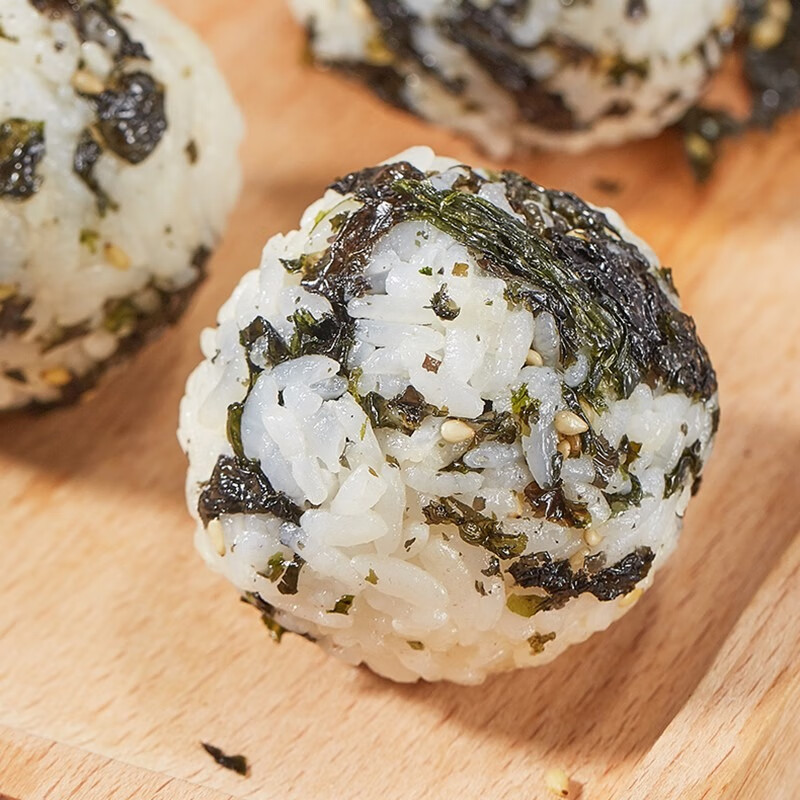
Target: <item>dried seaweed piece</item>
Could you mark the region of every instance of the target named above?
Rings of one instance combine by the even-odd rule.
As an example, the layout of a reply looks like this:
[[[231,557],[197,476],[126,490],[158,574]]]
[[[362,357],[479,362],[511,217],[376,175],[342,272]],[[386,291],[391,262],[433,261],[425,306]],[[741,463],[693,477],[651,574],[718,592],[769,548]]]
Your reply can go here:
[[[226,755],[222,750],[215,746],[205,742],[201,742],[202,747],[214,760],[219,765],[224,768],[235,772],[244,777],[249,776],[249,765],[246,757],[242,755],[233,755],[235,756]]]
[[[127,162],[136,165],[147,159],[158,145],[166,132],[168,125],[166,116],[164,87],[158,83],[147,72],[137,71],[129,73],[113,73],[106,89],[99,94],[83,95],[94,107],[97,118],[96,128],[108,149]]]
[[[258,594],[246,592],[242,595],[241,600],[246,603],[253,606],[260,612],[262,621],[266,628],[270,636],[276,643],[280,643],[284,633],[290,632],[276,621],[274,617],[276,610],[274,606],[267,602]]]
[[[32,320],[26,318],[25,314],[32,302],[33,299],[14,294],[0,301],[0,336],[7,334],[21,334],[28,330],[32,324]]]
[[[43,179],[36,171],[46,152],[44,123],[20,118],[11,118],[0,123],[0,198],[6,197],[19,201],[27,200],[40,189]]]
[[[447,321],[451,321],[455,319],[459,316],[461,309],[449,295],[447,291],[447,285],[445,282],[432,297],[430,307],[438,318]]]
[[[485,516],[454,497],[443,497],[422,508],[426,522],[431,525],[453,525],[457,527],[462,540],[469,544],[482,547],[501,559],[506,560],[521,555],[527,545],[527,537],[524,533],[516,534],[507,534],[502,524],[496,519]]]
[[[695,485],[699,486],[699,478],[703,468],[702,453],[702,442],[698,439],[689,447],[685,448],[672,471],[665,476],[664,499],[668,498],[681,489],[692,479],[694,494]]]
[[[203,486],[198,502],[198,513],[205,527],[212,520],[217,519],[224,514],[271,514],[285,520],[298,524],[302,511],[288,496],[275,490],[257,463],[230,456],[220,456],[211,477]]]
[[[543,589],[547,596],[531,595],[510,595],[507,604],[510,610],[523,616],[531,616],[538,612],[561,608],[571,599],[588,592],[601,601],[609,601],[628,593],[648,574],[655,558],[654,552],[648,547],[640,547],[611,566],[592,573],[582,569],[575,572],[567,559],[554,561],[547,551],[524,556],[511,565],[508,571],[519,586],[526,589],[533,588]]]
[[[419,428],[425,418],[433,414],[440,414],[439,409],[425,402],[425,397],[412,386],[408,386],[404,392],[391,399],[387,399],[375,392],[371,392],[362,398],[355,397],[367,416],[373,428],[389,428],[400,431],[409,435]]]
[[[541,488],[536,481],[532,481],[524,490],[524,496],[532,508],[534,517],[539,517],[566,527],[575,528],[584,528],[591,524],[591,516],[585,505],[571,501],[565,496],[560,479],[552,486],[548,488]]]
[[[702,183],[708,180],[719,157],[722,142],[729,137],[740,133],[745,126],[726,111],[695,106],[686,113],[680,124],[683,134],[684,148],[691,167],[697,181]]]
[[[98,213],[104,217],[109,210],[118,211],[118,205],[100,185],[94,174],[94,170],[104,150],[87,128],[81,134],[73,156],[73,170],[95,196]]]

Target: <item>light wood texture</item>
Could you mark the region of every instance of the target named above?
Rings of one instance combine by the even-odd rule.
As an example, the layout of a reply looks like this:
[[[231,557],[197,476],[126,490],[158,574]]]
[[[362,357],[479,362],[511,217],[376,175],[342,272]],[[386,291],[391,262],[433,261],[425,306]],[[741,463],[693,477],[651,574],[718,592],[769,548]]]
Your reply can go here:
[[[186,376],[199,359],[198,336],[244,271],[255,266],[266,237],[291,227],[329,179],[420,142],[473,163],[486,161],[466,143],[385,107],[354,85],[301,66],[301,36],[278,0],[169,0],[168,5],[200,30],[215,51],[249,117],[246,190],[207,283],[186,319],[85,404],[38,418],[17,416],[0,420],[0,548],[0,791],[21,799],[127,797],[137,780],[147,798],[219,797],[324,800],[336,798],[544,798],[543,774],[552,765],[567,769],[581,798],[794,798],[798,787],[798,544],[791,545],[800,530],[800,312],[800,118],[784,121],[774,135],[752,134],[730,145],[713,181],[702,189],[692,183],[674,136],[580,157],[537,155],[509,165],[546,184],[574,190],[596,203],[613,204],[675,270],[677,283],[719,370],[723,409],[718,445],[673,563],[625,619],[548,667],[497,677],[478,689],[443,685],[397,686],[324,657],[310,643],[289,637],[278,647],[269,642],[255,614],[196,558],[183,498],[184,460],[175,440],[177,406]],[[198,745],[201,739],[251,758],[252,776],[245,779],[217,767]],[[106,795],[73,777],[91,770],[108,782]],[[597,178],[618,179],[622,191],[612,196],[597,189]]]

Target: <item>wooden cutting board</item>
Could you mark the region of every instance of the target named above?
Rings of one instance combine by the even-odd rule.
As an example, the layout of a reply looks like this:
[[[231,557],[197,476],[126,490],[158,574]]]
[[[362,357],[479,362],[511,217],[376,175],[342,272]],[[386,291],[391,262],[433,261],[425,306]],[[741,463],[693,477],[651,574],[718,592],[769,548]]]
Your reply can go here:
[[[546,798],[542,775],[552,766],[572,775],[572,796],[587,799],[797,798],[800,788],[800,632],[800,135],[800,118],[786,120],[774,135],[752,134],[730,145],[713,181],[700,189],[687,174],[675,136],[577,158],[538,154],[509,165],[545,184],[574,190],[596,203],[615,205],[675,270],[677,283],[719,370],[724,415],[716,451],[673,563],[625,620],[545,668],[501,676],[476,689],[444,685],[399,686],[326,658],[308,642],[288,636],[279,647],[267,639],[257,616],[195,556],[183,495],[185,463],[175,440],[177,406],[189,370],[199,361],[198,336],[244,271],[255,266],[267,236],[291,228],[329,179],[421,142],[469,162],[485,162],[468,144],[381,105],[360,88],[301,65],[302,37],[279,0],[169,0],[169,5],[209,40],[249,117],[245,192],[209,279],[186,319],[86,403],[42,417],[10,416],[0,422],[0,793],[19,800],[279,798],[289,800],[456,798]],[[201,739],[250,758],[249,779],[219,768],[200,747]],[[618,194],[601,190],[602,178],[620,183]]]

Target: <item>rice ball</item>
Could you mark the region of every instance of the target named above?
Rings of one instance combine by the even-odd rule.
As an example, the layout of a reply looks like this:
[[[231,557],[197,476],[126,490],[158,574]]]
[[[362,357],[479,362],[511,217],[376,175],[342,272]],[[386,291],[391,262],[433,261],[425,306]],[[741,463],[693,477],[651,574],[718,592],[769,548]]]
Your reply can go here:
[[[240,114],[210,52],[189,29],[151,0],[4,0],[0,9],[0,372],[0,410],[73,401],[111,364],[122,360],[167,323],[177,319],[200,280],[241,186],[237,152],[243,129]]]
[[[602,0],[567,2],[563,0],[472,0],[289,0],[298,19],[307,27],[310,49],[319,62],[360,78],[386,101],[474,138],[493,156],[506,157],[515,146],[562,149],[574,152],[654,135],[679,118],[696,99],[720,61],[722,44],[728,39],[736,10],[736,0]]]
[[[191,376],[182,402],[179,439],[189,459],[187,497],[197,523],[196,544],[204,559],[256,606],[275,640],[287,630],[305,636],[338,657],[398,681],[441,680],[476,684],[492,673],[546,662],[625,614],[675,548],[689,499],[697,489],[718,423],[717,382],[691,318],[681,312],[669,272],[611,209],[600,210],[567,193],[546,189],[515,173],[477,170],[417,147],[386,163],[339,179],[304,213],[299,230],[269,240],[260,267],[246,275],[201,341],[205,360]]]

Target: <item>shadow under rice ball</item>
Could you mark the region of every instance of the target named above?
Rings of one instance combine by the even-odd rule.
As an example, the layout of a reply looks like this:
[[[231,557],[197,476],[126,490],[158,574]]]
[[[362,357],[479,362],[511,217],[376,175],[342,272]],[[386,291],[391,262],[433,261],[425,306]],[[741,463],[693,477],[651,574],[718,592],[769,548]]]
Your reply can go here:
[[[573,195],[543,188],[518,174],[474,169],[416,147],[388,162],[339,179],[304,213],[299,230],[269,240],[259,268],[247,274],[202,338],[203,362],[191,376],[182,404],[179,439],[190,460],[186,495],[197,524],[196,545],[209,565],[226,577],[261,614],[270,635],[278,641],[288,630],[311,639],[333,655],[398,681],[437,680],[478,683],[491,673],[547,662],[624,614],[648,587],[677,544],[684,515],[710,452],[719,417],[716,376],[691,318],[681,312],[669,272],[611,209],[597,209]]]
[[[241,185],[237,150],[242,134],[241,116],[209,51],[189,29],[151,0],[68,2],[61,0],[4,0],[0,12],[0,333],[0,410],[57,404],[77,399],[112,364],[122,361],[167,324],[179,318],[204,272]]]

